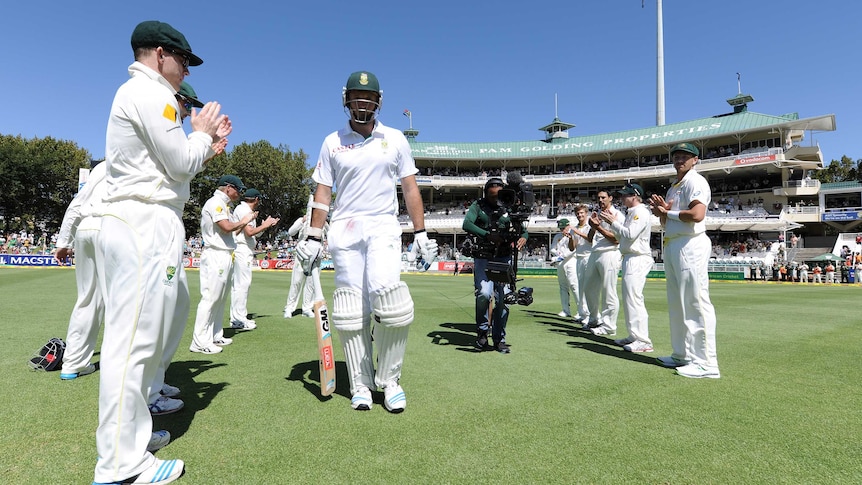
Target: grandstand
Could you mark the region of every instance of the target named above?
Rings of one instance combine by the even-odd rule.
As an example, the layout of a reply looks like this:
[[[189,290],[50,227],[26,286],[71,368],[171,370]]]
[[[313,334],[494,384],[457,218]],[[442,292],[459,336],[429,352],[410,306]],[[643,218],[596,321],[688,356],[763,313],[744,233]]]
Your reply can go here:
[[[558,120],[540,128],[546,137],[535,141],[450,143],[419,141],[417,128],[406,131],[419,172],[417,179],[426,207],[426,227],[442,241],[456,248],[466,207],[481,194],[486,179],[518,171],[532,186],[537,199],[527,227],[533,239],[550,244],[551,235],[557,231],[556,218],[572,216],[575,204],[593,204],[599,189],[617,189],[630,180],[641,184],[647,193],[665,193],[676,176],[668,150],[678,142],[691,142],[701,150],[701,160],[697,169],[711,183],[713,200],[708,212],[707,225],[714,242],[749,238],[767,242],[763,254],[749,255],[771,260],[777,248],[770,243],[794,236],[830,251],[834,243],[825,234],[826,224],[848,232],[862,222],[862,185],[856,183],[838,187],[823,186],[810,175],[824,167],[823,153],[815,143],[803,144],[807,133],[836,130],[834,114],[803,118],[796,113],[769,116],[747,110],[752,97],[729,99],[733,112],[672,124],[595,135],[569,136],[575,125]],[[660,223],[654,219],[655,244],[660,245]],[[408,217],[401,217],[404,232],[413,231]]]

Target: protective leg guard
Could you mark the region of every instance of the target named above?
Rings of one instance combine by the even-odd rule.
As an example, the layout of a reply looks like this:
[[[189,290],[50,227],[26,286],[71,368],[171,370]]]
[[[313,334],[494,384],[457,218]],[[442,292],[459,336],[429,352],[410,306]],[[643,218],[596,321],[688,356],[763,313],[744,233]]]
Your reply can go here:
[[[352,396],[364,388],[371,390],[374,386],[374,373],[370,326],[370,316],[363,314],[363,304],[361,292],[353,288],[339,288],[334,291],[331,319],[333,325],[338,332],[344,352],[350,380],[350,387]]]
[[[380,291],[372,297],[372,309],[376,319],[379,323],[375,330],[375,335],[377,339],[378,359],[378,369],[375,383],[380,387],[397,386],[405,352],[409,326],[414,318],[414,305],[407,286],[403,281]]]

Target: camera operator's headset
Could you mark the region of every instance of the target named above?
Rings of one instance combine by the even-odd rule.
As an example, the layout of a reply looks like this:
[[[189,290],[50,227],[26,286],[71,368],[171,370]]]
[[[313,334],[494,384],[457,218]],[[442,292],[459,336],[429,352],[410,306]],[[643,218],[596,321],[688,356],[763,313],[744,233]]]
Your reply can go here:
[[[502,179],[498,177],[492,177],[485,182],[483,196],[487,197],[488,193],[488,189],[493,186],[497,186],[504,187],[505,185]]]

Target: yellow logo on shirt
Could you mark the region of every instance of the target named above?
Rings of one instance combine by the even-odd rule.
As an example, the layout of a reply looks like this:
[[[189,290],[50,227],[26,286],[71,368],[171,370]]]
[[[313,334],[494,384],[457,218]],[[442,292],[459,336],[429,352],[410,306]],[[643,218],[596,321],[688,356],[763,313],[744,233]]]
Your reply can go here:
[[[637,216],[636,214],[633,218],[634,220],[638,220],[639,218],[638,214]]]
[[[221,206],[217,206],[216,208],[216,212],[217,214],[221,214],[223,212],[224,208]]]
[[[173,122],[177,121],[177,112],[175,108],[169,104],[167,104],[163,112],[163,116],[167,119]]]

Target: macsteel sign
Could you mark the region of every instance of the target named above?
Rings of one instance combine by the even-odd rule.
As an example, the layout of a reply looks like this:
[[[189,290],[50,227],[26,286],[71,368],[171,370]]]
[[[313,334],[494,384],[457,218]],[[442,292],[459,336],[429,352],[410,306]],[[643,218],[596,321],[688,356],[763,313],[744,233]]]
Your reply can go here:
[[[59,266],[53,255],[20,255],[0,254],[0,265],[21,266]]]

